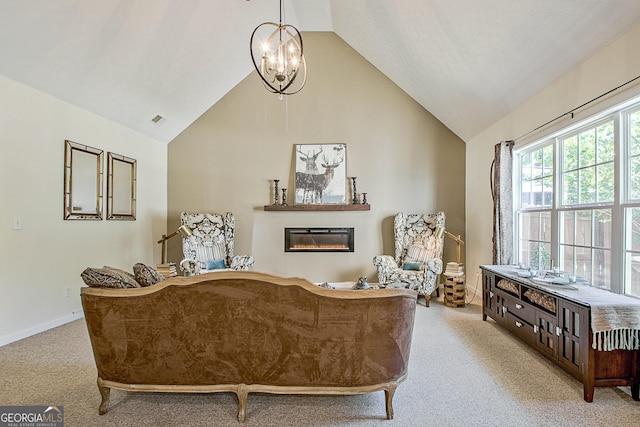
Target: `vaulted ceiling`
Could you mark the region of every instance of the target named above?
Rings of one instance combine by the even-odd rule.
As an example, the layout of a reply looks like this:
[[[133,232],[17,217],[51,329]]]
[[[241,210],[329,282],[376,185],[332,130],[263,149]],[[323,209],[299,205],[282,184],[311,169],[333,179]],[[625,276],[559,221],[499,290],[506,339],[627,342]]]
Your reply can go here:
[[[0,0],[0,74],[164,142],[169,142],[253,71],[248,47],[250,34],[259,23],[278,20],[279,2],[273,0]],[[640,23],[640,0],[614,0],[285,0],[285,21],[304,31],[333,31],[462,139],[467,141],[573,67]],[[164,117],[159,123],[150,120],[157,115]]]

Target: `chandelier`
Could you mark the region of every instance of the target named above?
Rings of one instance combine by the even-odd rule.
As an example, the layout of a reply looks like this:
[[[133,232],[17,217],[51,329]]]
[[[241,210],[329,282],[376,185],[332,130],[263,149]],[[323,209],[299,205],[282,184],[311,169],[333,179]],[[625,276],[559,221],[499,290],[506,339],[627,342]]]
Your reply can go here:
[[[303,52],[303,45],[302,38],[299,32],[293,25],[283,24],[283,0],[280,0],[280,17],[279,24],[268,22],[262,23],[253,31],[250,41],[250,50],[253,63],[266,89],[273,93],[278,93],[281,100],[284,95],[292,95],[298,93],[303,87],[306,82],[306,64]]]

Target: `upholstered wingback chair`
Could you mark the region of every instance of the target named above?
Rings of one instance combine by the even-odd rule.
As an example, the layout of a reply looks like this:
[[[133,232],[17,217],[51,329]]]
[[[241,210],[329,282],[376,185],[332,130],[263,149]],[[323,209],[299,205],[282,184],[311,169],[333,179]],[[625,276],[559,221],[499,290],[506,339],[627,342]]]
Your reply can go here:
[[[179,265],[186,275],[196,275],[208,271],[216,269],[248,270],[255,261],[252,256],[242,255],[234,256],[234,243],[235,221],[233,214],[229,212],[224,214],[208,213],[195,213],[181,212],[181,225],[187,225],[192,231],[192,235],[183,239],[183,252],[184,258]]]
[[[431,295],[438,286],[437,279],[442,270],[442,258],[443,238],[434,236],[437,227],[445,227],[445,212],[440,212],[435,214],[414,214],[398,213],[394,220],[395,258],[388,255],[381,255],[373,258],[373,263],[377,267],[379,284],[386,286],[401,287],[417,290],[419,295],[424,297],[428,307]]]

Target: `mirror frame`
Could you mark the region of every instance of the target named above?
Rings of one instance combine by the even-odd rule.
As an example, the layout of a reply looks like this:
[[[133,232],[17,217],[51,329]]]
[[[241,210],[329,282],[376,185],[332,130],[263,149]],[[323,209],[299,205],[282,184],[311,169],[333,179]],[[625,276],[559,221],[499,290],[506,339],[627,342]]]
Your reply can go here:
[[[107,220],[136,220],[136,202],[137,164],[136,160],[128,157],[110,152],[108,152],[107,161]],[[123,196],[118,196],[124,193],[129,200],[129,209],[125,212],[120,212],[115,210],[114,195],[116,200],[118,200]],[[130,177],[120,177],[116,168],[117,161],[129,166],[130,170]]]
[[[64,220],[102,220],[103,210],[103,150],[74,142],[69,140],[65,140],[64,190]],[[96,200],[92,210],[84,210],[80,207],[74,206],[74,202],[78,202],[80,200]],[[95,157],[95,167],[87,165],[76,157],[76,162],[73,157],[81,154]],[[83,178],[90,178],[92,174],[95,174],[95,190],[87,189],[87,179]]]

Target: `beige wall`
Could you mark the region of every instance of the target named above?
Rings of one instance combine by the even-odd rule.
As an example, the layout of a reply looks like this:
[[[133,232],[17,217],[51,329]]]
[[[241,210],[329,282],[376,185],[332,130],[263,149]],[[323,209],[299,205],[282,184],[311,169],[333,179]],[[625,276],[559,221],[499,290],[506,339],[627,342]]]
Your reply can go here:
[[[178,228],[180,211],[215,212],[233,211],[236,216],[236,254],[252,254],[256,259],[255,270],[290,276],[301,276],[314,281],[332,281],[353,280],[364,273],[372,281],[378,280],[372,262],[373,256],[384,253],[393,255],[393,215],[398,212],[427,212],[446,211],[448,229],[456,234],[464,232],[464,143],[333,33],[304,33],[304,41],[309,73],[307,85],[301,92],[282,101],[264,89],[255,73],[251,74],[173,141],[169,144],[168,163],[168,230]],[[307,212],[299,213],[263,212],[263,206],[272,202],[271,191],[272,179],[281,179],[280,187],[292,188],[292,168],[294,144],[347,143],[347,176],[357,176],[358,192],[367,192],[371,207],[370,212]],[[355,226],[355,252],[348,254],[283,253],[283,228],[296,226]],[[179,239],[171,239],[169,246],[170,261],[178,262],[182,259]],[[455,243],[446,239],[446,258],[451,261],[455,259]]]
[[[467,210],[466,223],[468,274],[467,283],[475,283],[475,278],[470,282],[471,272],[479,272],[479,265],[492,263],[492,202],[489,183],[489,171],[493,156],[493,146],[501,140],[514,139],[606,92],[640,75],[640,57],[637,53],[640,48],[640,25],[610,45],[606,47],[572,70],[515,110],[472,139],[467,144],[466,177],[467,186],[466,201]],[[588,112],[577,112],[573,119],[566,118],[545,129],[527,138],[516,141],[516,148],[554,128],[568,126],[586,117]],[[591,105],[590,112],[611,102],[611,98],[607,97],[598,103]],[[635,91],[637,87],[626,91]],[[625,94],[616,94],[618,98]]]
[[[166,230],[166,144],[156,141],[54,98],[0,76],[0,189],[0,345],[25,337],[81,316],[79,290],[83,284],[80,274],[87,266],[99,267],[109,265],[129,270],[135,262],[156,263],[160,261],[160,250],[155,242]],[[65,138],[104,150],[106,167],[106,152],[112,151],[138,160],[138,219],[134,221],[63,221],[63,179]],[[13,217],[21,217],[22,230],[12,230]],[[71,292],[71,298],[64,297],[67,286]]]

